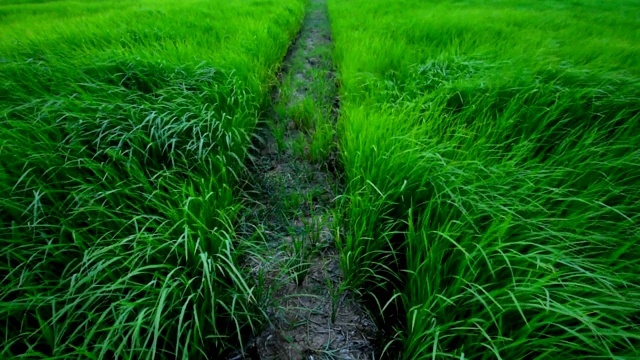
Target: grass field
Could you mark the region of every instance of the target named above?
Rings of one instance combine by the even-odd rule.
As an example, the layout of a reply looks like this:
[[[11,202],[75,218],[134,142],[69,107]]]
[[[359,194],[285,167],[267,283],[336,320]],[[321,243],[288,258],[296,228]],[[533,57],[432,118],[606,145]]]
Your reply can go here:
[[[3,0],[0,4],[0,359],[223,359],[245,353],[249,338],[272,341],[270,351],[332,359],[348,355],[412,359],[640,359],[640,2],[633,0],[429,0],[328,0],[331,40],[323,1],[287,0]],[[356,294],[378,324],[361,327],[364,316],[350,297]],[[304,20],[304,29],[280,76],[284,58]],[[381,329],[379,350],[370,345],[374,329]],[[340,95],[337,107],[330,43]],[[332,241],[337,245],[342,273],[329,260],[337,257]]]
[[[238,346],[240,338],[262,323],[254,287],[238,263],[251,242],[236,242],[235,219],[241,205],[235,191],[258,116],[270,102],[270,91],[279,65],[303,18],[304,0],[240,0],[34,1],[0,1],[0,278],[0,316],[1,358],[93,359],[216,358]]]
[[[339,141],[347,185],[340,212],[347,231],[338,241],[342,254],[342,265],[350,285],[360,291],[386,328],[393,327],[386,353],[401,353],[405,359],[472,358],[476,359],[585,358],[637,359],[640,355],[640,25],[640,3],[633,1],[564,1],[478,0],[452,1],[329,0],[329,11],[335,45],[334,57],[341,85],[341,111]]]

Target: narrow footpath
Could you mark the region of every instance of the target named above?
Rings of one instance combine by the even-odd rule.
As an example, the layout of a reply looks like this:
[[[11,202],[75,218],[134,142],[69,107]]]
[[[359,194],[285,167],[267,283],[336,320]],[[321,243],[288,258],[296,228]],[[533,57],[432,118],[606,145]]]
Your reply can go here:
[[[373,340],[377,332],[375,325],[343,285],[343,275],[339,266],[339,256],[334,243],[334,235],[338,230],[332,221],[336,195],[342,191],[336,170],[337,151],[335,134],[338,96],[331,57],[332,45],[326,0],[311,0],[298,38],[292,46],[285,60],[281,83],[274,97],[274,103],[268,126],[260,135],[261,143],[251,165],[253,189],[251,196],[254,203],[243,219],[248,231],[259,232],[267,244],[249,265],[259,285],[263,290],[269,323],[264,331],[246,346],[244,359],[375,359]]]

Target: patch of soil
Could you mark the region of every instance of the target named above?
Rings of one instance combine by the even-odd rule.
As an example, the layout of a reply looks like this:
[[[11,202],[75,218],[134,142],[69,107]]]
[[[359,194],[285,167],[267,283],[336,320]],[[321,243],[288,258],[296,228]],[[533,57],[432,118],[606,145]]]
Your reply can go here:
[[[268,327],[245,347],[245,353],[237,353],[229,359],[375,359],[373,341],[378,331],[375,324],[343,284],[343,275],[339,265],[339,255],[334,246],[333,210],[335,197],[341,186],[335,175],[335,153],[322,163],[312,163],[292,150],[300,136],[309,137],[305,130],[296,128],[293,119],[283,118],[273,109],[274,123],[284,124],[279,142],[273,131],[265,130],[260,135],[261,143],[251,165],[253,190],[251,197],[255,202],[244,215],[243,223],[246,233],[259,231],[266,240],[265,252],[247,260],[247,264],[266,291],[265,300],[269,322]],[[289,109],[310,97],[334,123],[337,116],[337,91],[330,56],[332,44],[325,0],[312,0],[304,20],[300,34],[285,59],[283,77],[291,81],[284,81],[274,96],[274,105]]]

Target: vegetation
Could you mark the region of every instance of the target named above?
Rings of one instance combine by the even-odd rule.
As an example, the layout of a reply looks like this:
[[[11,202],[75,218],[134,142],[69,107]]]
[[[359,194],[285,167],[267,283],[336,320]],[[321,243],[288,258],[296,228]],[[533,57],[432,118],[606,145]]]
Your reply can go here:
[[[218,359],[242,349],[248,334],[268,339],[273,334],[299,347],[321,338],[327,356],[368,352],[333,336],[346,317],[354,327],[361,313],[342,304],[355,291],[374,314],[385,336],[384,355],[409,359],[640,358],[640,32],[640,4],[634,0],[432,0],[328,0],[340,94],[339,122],[336,127],[330,40],[322,1],[311,2],[302,51],[290,55],[290,67],[273,105],[271,93],[281,63],[302,22],[307,0],[108,0],[74,1],[4,0],[0,10],[0,358],[95,359]],[[300,323],[329,319],[326,332],[262,332],[278,296],[294,298],[312,282],[320,282],[315,302],[298,302],[291,318]],[[245,166],[257,125],[268,106],[274,151],[262,150],[250,169],[264,173],[247,176]],[[346,284],[323,252],[333,230]],[[332,195],[343,187],[329,183],[329,171],[343,173],[345,191],[333,209]],[[253,183],[255,198],[247,205],[238,194],[248,177]],[[259,243],[246,233],[253,227],[257,237],[276,238],[271,244]],[[278,255],[270,246],[279,241],[285,255]],[[263,224],[250,223],[261,210]],[[291,294],[281,290],[294,281]]]
[[[251,242],[238,242],[234,232],[236,215],[241,207],[234,193],[259,113],[269,102],[269,87],[303,16],[303,0],[179,0],[110,1],[5,1],[0,4],[0,242],[0,329],[2,358],[98,358],[103,359],[184,358],[216,358],[239,345],[240,338],[263,321],[256,306],[256,291],[238,263]]]
[[[380,319],[397,328],[386,354],[401,351],[405,359],[446,358],[466,359],[593,358],[636,359],[640,354],[640,187],[640,3],[631,0],[600,1],[448,0],[421,2],[406,0],[329,0],[329,7],[341,88],[340,149],[348,187],[339,213],[347,230],[338,241],[347,278],[378,311]]]

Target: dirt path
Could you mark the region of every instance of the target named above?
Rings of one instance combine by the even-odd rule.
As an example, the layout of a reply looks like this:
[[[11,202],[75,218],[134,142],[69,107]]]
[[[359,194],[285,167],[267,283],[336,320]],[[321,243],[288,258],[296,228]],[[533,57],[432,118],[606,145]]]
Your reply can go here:
[[[244,358],[261,359],[375,359],[372,344],[376,329],[372,321],[354,300],[352,294],[344,289],[337,251],[334,246],[333,206],[335,197],[342,189],[335,173],[335,123],[337,108],[337,92],[331,60],[331,48],[332,44],[325,0],[311,0],[299,37],[293,45],[285,61],[282,81],[275,98],[269,130],[260,135],[262,143],[252,165],[254,192],[250,196],[256,203],[244,217],[248,232],[261,235],[268,244],[249,262],[255,277],[266,292],[262,293],[270,323],[264,331],[248,345]]]

